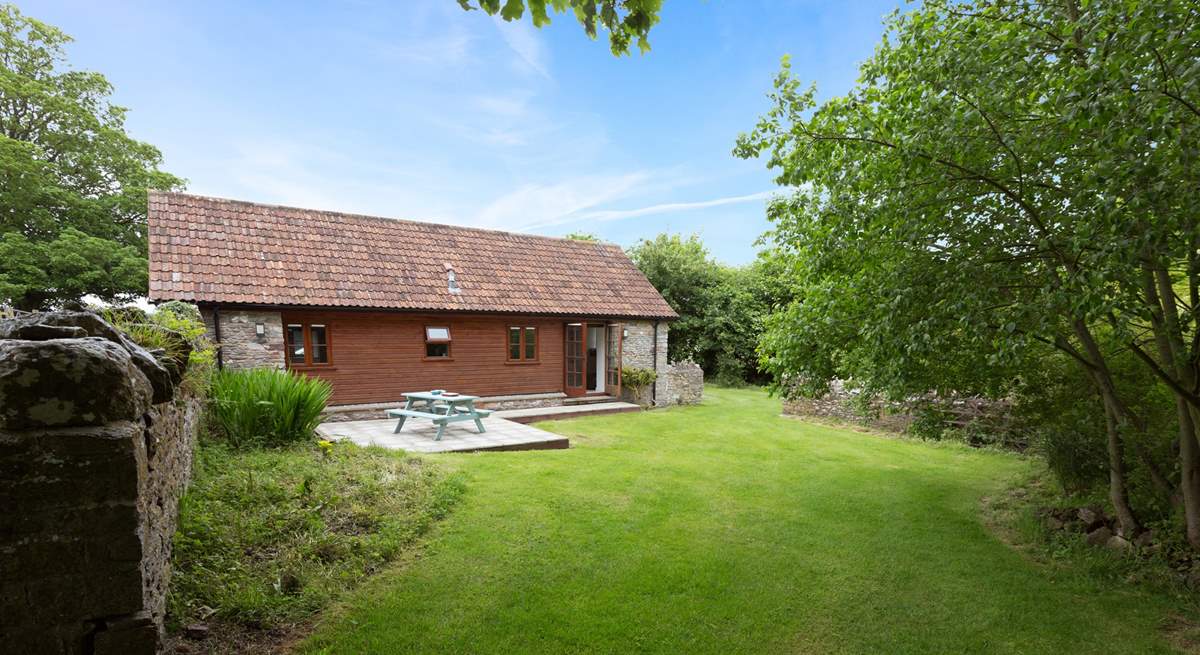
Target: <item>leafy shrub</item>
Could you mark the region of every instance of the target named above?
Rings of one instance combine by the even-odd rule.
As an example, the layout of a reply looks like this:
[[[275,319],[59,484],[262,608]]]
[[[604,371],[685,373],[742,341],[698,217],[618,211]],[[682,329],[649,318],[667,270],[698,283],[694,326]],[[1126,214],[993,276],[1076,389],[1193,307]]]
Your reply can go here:
[[[1102,403],[1087,374],[1073,361],[1061,355],[1043,358],[1041,370],[1029,372],[1018,390],[1015,406],[1019,420],[1028,432],[1033,449],[1044,457],[1049,468],[1065,491],[1072,494],[1101,491],[1106,487],[1108,476],[1107,436]],[[1102,334],[1102,344],[1109,353],[1108,363],[1122,399],[1144,422],[1144,432],[1131,425],[1122,425],[1122,436],[1126,446],[1125,459],[1131,503],[1144,521],[1151,521],[1170,513],[1168,494],[1155,486],[1150,475],[1150,462],[1169,473],[1174,467],[1171,445],[1177,430],[1174,400],[1169,390],[1149,372],[1141,362],[1110,335]]]
[[[640,396],[643,389],[653,384],[657,379],[657,372],[650,368],[623,367],[621,370],[621,382],[623,387],[631,392],[635,398]]]
[[[288,372],[269,369],[250,369],[246,370],[224,370],[214,373],[211,390],[210,416],[215,426],[230,445],[236,448],[275,447],[311,439],[332,391],[331,385],[325,381]]]
[[[1064,490],[1071,494],[1081,494],[1104,483],[1107,478],[1107,455],[1102,427],[1087,425],[1091,420],[1077,421],[1078,418],[1090,419],[1091,417],[1068,417],[1064,416],[1054,425],[1040,427],[1034,430],[1032,436],[1036,449],[1043,457]]]
[[[168,358],[182,361],[184,352],[188,352],[187,366],[181,386],[188,393],[199,396],[207,394],[215,364],[215,345],[206,337],[206,329],[198,309],[194,305],[178,301],[172,301],[159,306],[152,314],[135,307],[124,307],[102,308],[97,310],[103,318],[140,346],[149,350],[163,350]]]
[[[920,403],[912,409],[913,419],[907,429],[907,433],[920,439],[932,441],[939,441],[945,438],[955,436],[946,434],[952,418],[951,414],[944,408],[934,403]]]

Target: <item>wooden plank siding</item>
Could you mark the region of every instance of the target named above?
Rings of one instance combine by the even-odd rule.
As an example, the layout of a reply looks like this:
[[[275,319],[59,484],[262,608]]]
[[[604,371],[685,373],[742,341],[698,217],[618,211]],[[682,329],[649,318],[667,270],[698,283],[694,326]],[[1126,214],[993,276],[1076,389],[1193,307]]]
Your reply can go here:
[[[323,324],[328,326],[331,362],[328,366],[288,366],[307,375],[323,378],[333,384],[332,404],[351,404],[396,401],[404,392],[435,389],[442,389],[482,396],[562,391],[564,380],[564,319],[515,316],[427,314],[422,315],[385,312],[310,311],[283,311],[282,324]],[[506,352],[508,326],[538,327],[538,359],[534,362],[508,362]],[[451,333],[451,358],[446,360],[425,359],[425,326],[449,326]]]

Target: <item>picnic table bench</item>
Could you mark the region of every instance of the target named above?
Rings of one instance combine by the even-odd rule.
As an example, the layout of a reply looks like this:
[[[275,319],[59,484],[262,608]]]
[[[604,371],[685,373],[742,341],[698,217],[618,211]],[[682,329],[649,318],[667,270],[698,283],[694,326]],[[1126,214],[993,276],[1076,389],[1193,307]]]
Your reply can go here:
[[[426,392],[412,392],[403,394],[407,402],[403,409],[386,410],[386,416],[399,419],[393,433],[399,433],[408,418],[413,418],[429,420],[438,427],[435,439],[441,441],[447,424],[464,421],[474,421],[479,434],[486,431],[481,420],[492,414],[491,410],[474,408],[474,403],[480,397],[467,395]]]

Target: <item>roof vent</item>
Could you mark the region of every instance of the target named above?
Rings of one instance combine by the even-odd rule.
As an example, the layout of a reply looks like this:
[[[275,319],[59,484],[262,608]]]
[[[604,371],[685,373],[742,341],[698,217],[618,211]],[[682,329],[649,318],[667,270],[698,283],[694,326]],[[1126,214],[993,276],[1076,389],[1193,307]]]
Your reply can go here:
[[[456,294],[461,293],[461,289],[457,281],[456,274],[452,265],[448,263],[444,263],[444,266],[447,272],[448,282],[448,292]]]

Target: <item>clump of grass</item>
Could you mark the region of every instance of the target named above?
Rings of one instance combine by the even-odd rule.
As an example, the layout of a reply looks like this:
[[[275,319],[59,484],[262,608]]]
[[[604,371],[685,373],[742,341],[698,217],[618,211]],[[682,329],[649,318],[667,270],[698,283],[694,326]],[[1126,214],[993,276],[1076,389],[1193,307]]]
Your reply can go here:
[[[402,453],[344,443],[302,444],[283,449],[237,452],[224,444],[207,442],[197,452],[193,481],[180,505],[180,526],[174,540],[173,574],[168,603],[171,622],[175,627],[196,620],[225,622],[257,628],[277,628],[300,622],[410,547],[438,519],[446,514],[463,489],[461,480]]]
[[[96,310],[103,318],[140,346],[149,350],[162,350],[168,358],[186,366],[180,386],[185,393],[201,397],[207,394],[215,364],[216,347],[206,336],[206,329],[198,309],[193,305],[178,301],[171,301],[159,306],[152,314],[133,306],[123,307],[100,308]]]
[[[331,385],[325,381],[288,372],[266,369],[222,370],[212,375],[210,417],[218,431],[228,444],[236,448],[275,447],[310,440],[332,391]]]

